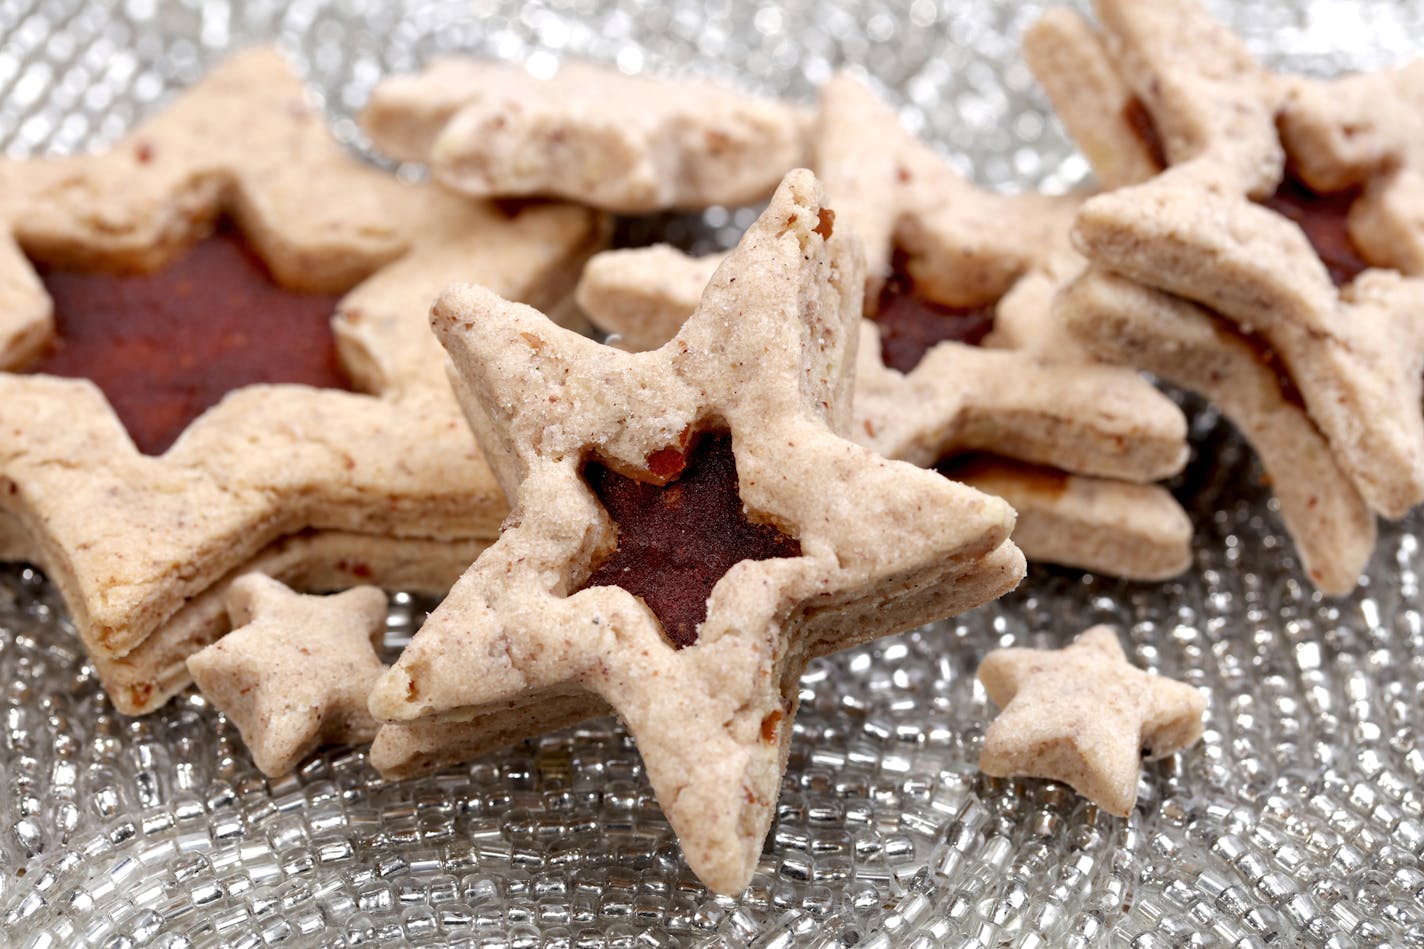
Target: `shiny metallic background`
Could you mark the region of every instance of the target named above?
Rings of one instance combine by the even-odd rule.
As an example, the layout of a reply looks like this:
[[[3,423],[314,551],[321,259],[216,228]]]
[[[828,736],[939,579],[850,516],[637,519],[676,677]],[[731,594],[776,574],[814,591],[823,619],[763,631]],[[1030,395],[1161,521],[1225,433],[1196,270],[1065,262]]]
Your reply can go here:
[[[480,946],[1373,946],[1424,946],[1424,618],[1420,611],[1418,517],[1385,530],[1366,585],[1349,599],[1323,602],[1306,587],[1247,450],[1208,409],[1194,418],[1195,460],[1176,486],[1198,525],[1197,569],[1179,582],[1145,587],[1037,568],[1019,593],[970,615],[816,663],[802,682],[803,707],[773,834],[754,885],[739,901],[709,896],[686,871],[625,732],[612,721],[592,722],[428,780],[384,785],[355,750],[326,753],[286,780],[266,781],[251,765],[234,729],[193,694],[142,720],[117,716],[94,683],[52,588],[31,570],[0,570],[0,941],[17,945],[220,946],[462,943]],[[581,54],[651,74],[697,73],[808,100],[816,84],[841,63],[861,64],[917,128],[984,184],[1062,189],[1087,177],[1017,55],[1017,36],[1042,7],[1032,2],[791,3],[572,0],[560,3],[186,0],[180,3],[0,0],[0,148],[13,155],[68,151],[110,142],[233,47],[275,38],[303,65],[346,141],[364,147],[351,117],[379,78],[449,49],[521,61]],[[1149,767],[1131,819],[1104,818],[1058,785],[987,780],[973,766],[990,709],[972,677],[979,657],[996,644],[1054,645],[1100,620],[1120,624],[1138,662],[1212,690],[1205,742],[1177,760]],[[1419,0],[1219,0],[1210,4],[1268,62],[1321,75],[1395,62],[1424,51],[1424,3]],[[714,208],[694,237],[727,243],[741,217]],[[424,614],[398,597],[388,642],[397,648]]]

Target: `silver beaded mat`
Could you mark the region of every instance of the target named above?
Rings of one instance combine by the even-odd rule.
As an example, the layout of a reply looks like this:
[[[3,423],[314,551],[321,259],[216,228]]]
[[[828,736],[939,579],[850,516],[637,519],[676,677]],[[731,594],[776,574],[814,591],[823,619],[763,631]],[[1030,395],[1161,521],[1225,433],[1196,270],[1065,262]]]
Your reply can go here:
[[[192,693],[142,720],[117,715],[97,687],[52,586],[28,568],[0,568],[0,942],[21,946],[470,945],[484,947],[723,947],[1424,946],[1424,628],[1419,517],[1385,529],[1367,581],[1354,597],[1324,602],[1305,583],[1249,451],[1207,408],[1193,407],[1194,462],[1175,485],[1199,532],[1195,570],[1178,582],[1144,587],[1036,567],[1018,593],[972,614],[814,664],[802,683],[802,709],[775,823],[753,885],[739,900],[711,896],[691,876],[647,786],[635,747],[615,721],[593,721],[426,780],[384,784],[357,749],[325,752],[287,779],[268,781],[254,769],[233,727]],[[1019,59],[1016,40],[1040,4],[929,0],[759,5],[751,0],[555,0],[549,3],[220,0],[0,0],[0,147],[13,155],[66,151],[110,142],[233,47],[275,38],[303,65],[344,139],[363,149],[352,115],[381,76],[414,68],[434,51],[457,50],[549,66],[568,53],[614,62],[627,71],[710,74],[761,91],[805,97],[839,64],[860,63],[915,127],[985,184],[1063,189],[1087,177]],[[998,645],[1054,646],[1094,621],[1118,624],[1136,662],[1211,690],[1208,725],[1200,746],[1146,770],[1132,818],[1108,819],[1057,784],[987,780],[973,766],[991,710],[973,676],[980,655]],[[1424,50],[1422,0],[1217,1],[1210,6],[1271,63],[1321,75],[1399,61]],[[715,209],[697,220],[662,220],[656,227],[685,243],[728,243],[746,216]],[[429,606],[397,596],[387,644],[398,650]]]

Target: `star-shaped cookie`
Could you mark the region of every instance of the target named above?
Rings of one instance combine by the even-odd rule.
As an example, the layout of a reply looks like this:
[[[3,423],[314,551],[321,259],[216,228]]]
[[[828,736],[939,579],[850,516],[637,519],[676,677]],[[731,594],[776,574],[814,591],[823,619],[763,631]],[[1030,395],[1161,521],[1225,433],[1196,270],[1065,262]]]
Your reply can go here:
[[[436,180],[477,198],[551,195],[622,213],[751,203],[768,195],[786,171],[803,160],[805,121],[800,111],[788,104],[752,97],[707,82],[659,80],[622,74],[617,69],[579,62],[564,63],[552,77],[537,78],[521,67],[498,62],[447,57],[434,59],[421,74],[391,78],[378,85],[361,119],[377,148],[400,160],[428,163]]]
[[[235,581],[227,591],[226,606],[234,629],[230,633],[188,658],[187,665],[200,691],[236,725],[260,771],[271,777],[286,774],[319,745],[363,743],[374,737],[377,726],[365,706],[371,686],[386,669],[376,654],[386,622],[387,596],[376,587],[360,586],[332,596],[302,595],[264,574],[248,574]]]
[[[994,194],[974,187],[902,127],[893,111],[854,78],[841,74],[823,87],[813,146],[816,167],[835,203],[839,223],[862,234],[868,247],[867,312],[856,384],[854,438],[883,455],[927,466],[970,452],[977,456],[945,472],[1007,499],[1020,514],[1015,540],[1031,558],[1143,579],[1159,579],[1179,573],[1190,563],[1190,522],[1165,489],[1149,483],[1178,471],[1186,456],[1185,421],[1176,406],[1135,373],[1091,363],[1050,313],[1053,294],[1082,267],[1068,243],[1069,226],[1081,198]],[[580,282],[576,298],[591,320],[634,350],[662,344],[689,315],[721,257],[689,258],[667,247],[596,254]],[[989,349],[966,344],[981,338]]]
[[[983,660],[977,673],[989,696],[1001,710],[987,730],[978,767],[996,777],[1040,777],[1064,782],[1111,814],[1127,817],[1136,801],[1141,761],[1167,757],[1199,740],[1206,703],[1201,692],[1185,684],[1139,670],[1127,662],[1113,629],[1098,625],[1080,634],[1072,644],[1058,651],[1015,648],[993,650]]]
[[[0,372],[0,505],[24,538],[23,556],[40,564],[59,587],[108,692],[124,713],[149,712],[184,684],[194,625],[153,639],[191,600],[284,537],[311,529],[450,543],[467,552],[472,540],[494,537],[507,507],[438,367],[443,359],[426,323],[429,304],[441,287],[461,279],[476,280],[514,297],[548,303],[567,290],[568,273],[603,237],[604,221],[586,210],[550,205],[508,210],[450,195],[433,186],[406,184],[346,157],[307,103],[302,85],[276,54],[262,49],[237,56],[110,151],[94,156],[0,162],[0,211],[16,252],[0,258],[0,302],[14,309],[0,315],[0,352],[27,359],[64,336],[26,254],[52,268],[151,269],[227,215],[277,279],[328,291],[360,283],[333,307],[336,360],[354,391],[283,385],[243,385],[200,414],[161,455],[140,453],[104,394],[89,380]],[[160,334],[158,343],[183,358],[183,342]],[[232,127],[245,128],[243,148],[232,147]]]
[[[1413,70],[1323,84],[1271,73],[1193,0],[1100,0],[1100,35],[1073,13],[1055,12],[1028,45],[1039,74],[1074,133],[1124,109],[1137,117],[1137,154],[1154,158],[1104,170],[1118,184],[1161,169],[1141,182],[1093,198],[1079,211],[1075,238],[1097,268],[1189,305],[1195,322],[1210,321],[1234,349],[1252,348],[1279,379],[1272,402],[1295,404],[1292,429],[1318,428],[1340,471],[1309,493],[1331,495],[1331,512],[1358,508],[1355,491],[1374,512],[1398,518],[1424,498],[1424,419],[1419,410],[1424,339],[1416,314],[1424,303],[1424,281],[1412,275],[1408,245],[1409,152],[1418,118],[1408,117]],[[1336,533],[1311,504],[1285,516],[1313,579],[1326,593],[1347,593],[1362,569],[1369,550],[1352,544],[1349,556],[1311,540]],[[1083,312],[1064,314],[1088,346],[1105,357],[1135,362],[1100,326],[1121,320]],[[1096,95],[1063,71],[1064,62],[1095,62]],[[1183,381],[1217,398],[1220,381],[1188,370]],[[1273,437],[1262,418],[1245,419],[1235,416],[1253,439]],[[1269,470],[1273,483],[1299,476],[1293,470]],[[1173,344],[1159,335],[1150,345],[1161,354]],[[1356,132],[1363,134],[1360,152],[1345,144]],[[1102,145],[1087,148],[1090,159],[1103,152]],[[1380,132],[1399,114],[1399,128]]]
[[[1022,556],[1008,539],[1014,516],[1006,503],[910,465],[883,459],[845,439],[863,275],[855,240],[838,232],[809,171],[792,172],[709,286],[696,312],[665,347],[641,355],[621,352],[555,326],[538,312],[471,285],[446,291],[433,310],[433,325],[449,352],[464,408],[514,506],[503,534],[462,577],[372,693],[370,711],[385,723],[455,722],[589,694],[614,707],[636,739],[651,783],[694,871],[716,892],[737,893],[750,879],[773,812],[796,712],[797,681],[809,658],[981,604],[1014,586],[1024,571]]]

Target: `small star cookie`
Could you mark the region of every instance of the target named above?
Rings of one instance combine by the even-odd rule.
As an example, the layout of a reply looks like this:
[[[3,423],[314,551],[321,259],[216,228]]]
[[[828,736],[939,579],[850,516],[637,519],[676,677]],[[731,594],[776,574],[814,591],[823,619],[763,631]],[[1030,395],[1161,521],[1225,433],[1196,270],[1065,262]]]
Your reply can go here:
[[[1185,422],[1179,408],[1134,372],[1093,364],[1051,314],[1055,291],[1082,267],[1068,243],[1069,227],[1081,198],[993,194],[974,187],[902,127],[892,110],[849,75],[839,75],[823,87],[814,141],[815,165],[833,199],[841,226],[855,230],[868,242],[867,311],[857,372],[853,438],[884,456],[933,467],[1008,500],[1020,514],[1015,540],[1030,558],[1140,579],[1162,579],[1179,573],[1190,564],[1190,521],[1166,490],[1149,483],[1177,472],[1186,459]],[[722,257],[689,258],[666,246],[594,255],[575,296],[594,324],[618,334],[620,345],[639,351],[661,345],[685,321]]]
[[[537,78],[521,67],[490,61],[438,57],[419,75],[390,78],[377,86],[361,122],[377,147],[398,160],[428,162],[435,179],[456,190],[477,197],[556,196],[623,214],[751,203],[768,195],[786,171],[803,160],[805,121],[791,105],[740,94],[707,82],[654,80],[583,62],[564,63],[552,78]]]
[[[385,669],[377,654],[385,624],[387,604],[385,593],[367,585],[329,596],[302,595],[264,574],[249,574],[232,583],[225,599],[234,630],[186,660],[199,690],[236,724],[260,771],[271,777],[286,774],[319,745],[363,743],[374,737],[377,726],[367,710],[367,693]]]
[[[1128,663],[1111,627],[1097,626],[1084,632],[1062,650],[1000,649],[990,652],[979,666],[978,677],[1000,712],[988,728],[978,766],[995,777],[1038,777],[1064,782],[1112,815],[1128,816],[1136,800],[1141,761],[1163,758],[1195,743],[1202,735],[1205,698],[1196,688],[1137,669]]]
[[[501,537],[464,575],[371,694],[370,710],[383,723],[453,723],[592,696],[621,715],[639,746],[651,783],[694,871],[716,892],[737,893],[749,882],[771,819],[790,742],[799,678],[810,658],[969,608],[1012,589],[1024,572],[1022,556],[1008,539],[1014,519],[1008,504],[913,466],[883,459],[845,439],[863,273],[855,240],[838,233],[809,171],[788,174],[769,206],[712,280],[696,312],[667,346],[633,355],[595,343],[476,286],[453,288],[440,297],[431,317],[459,378],[462,403],[514,506]]]
[[[1285,513],[1312,579],[1325,593],[1348,593],[1364,566],[1369,550],[1351,543],[1347,556],[1327,543],[1339,530],[1325,521],[1363,504],[1386,517],[1400,517],[1424,497],[1424,416],[1419,412],[1424,336],[1417,314],[1424,305],[1424,287],[1411,246],[1424,241],[1424,228],[1410,202],[1418,119],[1411,113],[1417,68],[1323,83],[1271,73],[1193,0],[1099,0],[1100,31],[1066,10],[1056,12],[1031,35],[1028,50],[1050,95],[1108,183],[1127,185],[1085,202],[1075,224],[1075,239],[1094,267],[1191,306],[1195,322],[1208,319],[1237,352],[1252,348],[1278,381],[1272,403],[1291,403],[1293,412],[1272,412],[1293,430],[1319,429],[1296,454],[1316,454],[1323,438],[1336,467],[1308,496],[1330,495],[1325,512],[1314,503]],[[1119,319],[1064,313],[1086,346],[1103,357],[1136,364],[1101,326]],[[1101,133],[1102,115],[1132,114],[1134,129],[1109,144]],[[1234,419],[1253,439],[1274,437],[1265,418],[1244,419],[1238,401]],[[1184,381],[1217,399],[1223,382],[1183,367]],[[1300,476],[1294,469],[1267,470],[1275,485]],[[1153,360],[1167,380],[1178,381],[1170,357]],[[1138,156],[1124,165],[1104,157],[1119,148]],[[1075,62],[1097,78],[1087,85],[1070,73]],[[1151,346],[1160,353],[1169,348],[1172,330],[1165,331]],[[1353,516],[1362,537],[1374,532]],[[1100,288],[1079,298],[1109,296]]]

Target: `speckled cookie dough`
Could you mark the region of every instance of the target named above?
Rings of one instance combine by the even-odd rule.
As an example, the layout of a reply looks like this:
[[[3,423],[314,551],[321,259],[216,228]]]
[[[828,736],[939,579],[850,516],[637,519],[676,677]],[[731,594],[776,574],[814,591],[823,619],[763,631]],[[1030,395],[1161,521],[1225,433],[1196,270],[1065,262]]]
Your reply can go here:
[[[1100,0],[1097,44],[1084,39],[1092,26],[1062,10],[1034,35],[1038,71],[1074,132],[1121,105],[1123,88],[1155,167],[1128,173],[1111,164],[1101,173],[1125,185],[1137,174],[1141,183],[1095,197],[1083,206],[1076,225],[1076,241],[1096,266],[1172,298],[1189,301],[1221,318],[1219,332],[1238,334],[1234,348],[1252,347],[1280,379],[1281,398],[1299,401],[1328,443],[1338,466],[1373,511],[1398,518],[1424,498],[1424,419],[1419,412],[1424,335],[1417,318],[1424,296],[1415,248],[1424,240],[1424,217],[1416,206],[1413,163],[1418,161],[1417,67],[1323,82],[1270,73],[1192,0]],[[1096,71],[1110,69],[1121,82],[1117,92],[1104,82],[1095,96],[1077,87],[1048,49],[1057,41],[1074,47],[1064,60],[1097,57]],[[1325,571],[1328,592],[1347,592],[1338,576],[1348,560],[1364,565],[1356,544]],[[1324,538],[1336,529],[1301,511],[1290,530]],[[1329,553],[1315,550],[1305,555],[1319,566]],[[1259,418],[1254,433],[1267,437]]]
[[[536,78],[523,68],[505,63],[446,57],[433,60],[422,73],[382,81],[364,112],[361,122],[377,147],[398,160],[426,162],[438,182],[475,197],[555,196],[622,213],[746,204],[767,196],[787,170],[804,161],[805,117],[795,106],[742,94],[708,82],[659,80],[625,75],[611,68],[580,62],[565,62],[552,78]]]
[[[126,697],[140,708],[155,706],[159,699],[180,692],[190,680],[185,659],[219,638],[231,628],[223,602],[228,588],[239,576],[260,571],[302,592],[323,593],[370,583],[387,589],[434,596],[443,595],[471,562],[492,542],[488,539],[439,540],[377,536],[339,531],[304,531],[281,538],[189,600],[175,614],[134,649],[117,658],[94,656],[91,660],[111,695]],[[4,523],[0,517],[0,538],[3,542]]]
[[[399,180],[346,158],[306,100],[301,84],[276,53],[260,50],[238,55],[110,151],[95,156],[0,162],[0,181],[16,185],[0,199],[0,216],[24,254],[0,255],[0,288],[35,285],[44,315],[44,347],[52,344],[56,328],[26,255],[46,264],[126,271],[157,268],[224,217],[231,219],[280,281],[290,276],[301,288],[352,289],[337,305],[332,324],[341,365],[359,392],[295,385],[250,385],[235,389],[191,423],[162,454],[141,453],[102,392],[89,380],[0,372],[0,505],[28,539],[23,552],[54,579],[118,709],[131,714],[151,711],[184,684],[174,647],[203,646],[184,635],[163,637],[136,677],[115,671],[194,598],[282,537],[311,528],[457,542],[495,536],[508,505],[460,415],[425,316],[437,290],[457,280],[476,280],[510,296],[548,304],[568,290],[569,275],[607,232],[600,214],[556,204],[507,211]],[[231,147],[234,121],[246,130],[241,149]]]
[[[1177,575],[1190,565],[1191,522],[1165,489],[1147,482],[1173,474],[1185,460],[1185,427],[1177,406],[1148,387],[1155,398],[1143,398],[1142,379],[1105,365],[1044,363],[1025,353],[943,344],[933,348],[911,374],[904,375],[882,364],[873,328],[863,331],[856,385],[856,440],[879,453],[929,467],[1011,502],[1020,518],[1014,536],[1027,557],[1141,580],[1158,580]],[[1182,425],[1177,439],[1160,436]]]
[[[1249,340],[1209,312],[1185,300],[1157,292],[1114,274],[1092,269],[1064,290],[1057,304],[1065,323],[1103,358],[1143,368],[1172,383],[1203,393],[1247,438],[1256,450],[1278,502],[1281,520],[1295,542],[1305,572],[1322,592],[1339,596],[1352,590],[1372,553],[1376,537],[1376,519],[1338,463],[1328,443]]]
[[[1161,147],[1153,135],[1144,135],[1151,122],[1145,108],[1114,67],[1102,35],[1076,11],[1064,8],[1050,9],[1026,31],[1023,40],[1024,57],[1052,103],[1055,112],[1086,157],[1101,188],[1111,189],[1141,182],[1160,172],[1162,164]]]
[[[419,776],[474,760],[486,754],[594,717],[611,714],[608,704],[591,691],[575,690],[562,694],[545,690],[526,703],[511,699],[510,706],[483,713],[474,712],[468,720],[452,722],[422,720],[403,724],[388,723],[381,726],[369,750],[369,762],[385,779],[396,780]]]
[[[468,417],[514,505],[505,532],[467,572],[372,693],[370,708],[379,720],[396,723],[457,722],[503,709],[590,692],[616,709],[637,741],[649,779],[695,873],[718,893],[737,893],[748,883],[771,820],[791,736],[799,676],[811,657],[966,609],[1012,589],[1024,571],[1022,556],[1008,539],[1014,518],[1008,504],[908,464],[884,460],[845,439],[863,272],[855,239],[837,231],[812,174],[798,170],[786,178],[767,209],[712,280],[696,312],[671,343],[652,353],[627,354],[558,328],[536,311],[472,286],[446,291],[434,308],[433,322],[450,355]],[[737,545],[706,552],[699,544],[733,533]]]
[[[1016,541],[1030,558],[1151,581],[1179,574],[1190,562],[1191,522],[1166,490],[1146,483],[1175,474],[1186,458],[1186,423],[1177,407],[1134,372],[1088,364],[1089,356],[1052,315],[1052,296],[1083,267],[1067,238],[1080,198],[993,194],[974,187],[901,127],[893,111],[856,80],[842,74],[824,87],[813,148],[840,224],[868,240],[867,309],[882,322],[867,322],[856,383],[854,439],[886,456],[928,466],[961,452],[990,454],[944,472],[1006,498],[1020,513]],[[722,257],[690,258],[666,246],[595,254],[581,280],[575,297],[594,324],[618,335],[618,344],[634,350],[652,349],[670,337],[691,311]],[[921,340],[899,323],[906,283],[922,308],[983,321],[985,350],[948,338]]]
[[[957,172],[948,161],[902,127],[894,111],[855,77],[838,73],[822,87],[812,143],[813,166],[826,183],[840,215],[860,233],[867,249],[867,310],[877,309],[882,289],[895,270],[895,252],[905,255],[905,268],[918,294],[945,306],[976,306],[995,303],[1023,274],[1067,246],[1067,228],[1082,198],[1076,195],[998,194],[979,189]]]
[[[321,111],[312,106],[301,83],[281,55],[271,48],[257,48],[230,57],[190,90],[101,156],[84,155],[23,162],[10,168],[25,199],[7,223],[26,253],[50,263],[125,271],[152,271],[206,233],[219,213],[231,216],[284,287],[340,293],[403,251],[407,237],[388,220],[379,188],[370,184],[387,176],[352,159],[329,134]],[[240,128],[240,148],[233,137]]]
[[[234,630],[187,659],[188,667],[200,691],[236,725],[260,771],[272,778],[289,773],[301,760],[322,744],[360,744],[373,738],[378,727],[365,706],[370,687],[385,670],[377,652],[385,626],[388,600],[380,589],[363,585],[329,597],[298,594],[265,574],[248,574],[235,581],[227,592],[226,605]]]
[[[1126,818],[1136,802],[1141,762],[1167,757],[1193,744],[1201,737],[1206,700],[1202,693],[1191,686],[1139,670],[1127,662],[1115,632],[1105,625],[1088,629],[1062,650],[1000,649],[987,654],[977,673],[992,702],[1002,710],[987,729],[978,767],[996,777],[1038,777],[1064,782],[1110,814]]]
[[[642,248],[608,250],[595,254],[585,267],[576,288],[574,300],[594,326],[616,337],[611,343],[633,352],[654,350],[673,338],[696,308],[707,285],[728,255],[724,253],[693,257],[665,244]]]
[[[53,321],[50,303],[40,281],[30,267],[14,237],[16,222],[23,212],[24,181],[19,163],[0,160],[0,370],[27,364],[44,350],[53,334]]]

